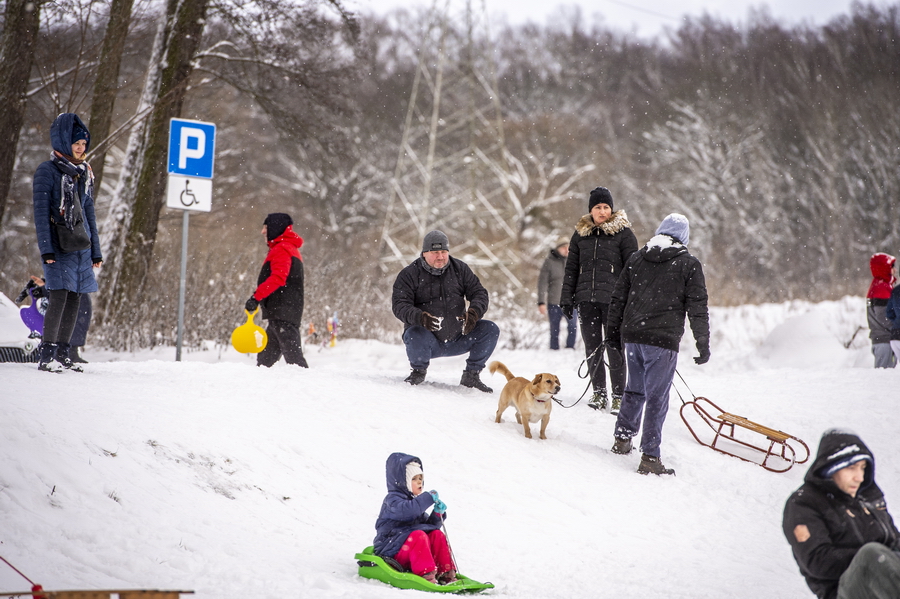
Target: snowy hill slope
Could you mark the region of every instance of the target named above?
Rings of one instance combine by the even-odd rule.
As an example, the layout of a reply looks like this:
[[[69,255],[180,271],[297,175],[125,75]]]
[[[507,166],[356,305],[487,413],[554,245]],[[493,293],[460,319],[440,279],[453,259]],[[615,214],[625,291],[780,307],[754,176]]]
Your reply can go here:
[[[353,554],[372,542],[375,518],[385,492],[384,462],[389,452],[404,451],[423,458],[427,488],[439,490],[448,507],[447,530],[462,572],[497,585],[490,595],[520,598],[588,597],[697,598],[810,597],[779,528],[784,500],[801,483],[806,464],[779,475],[704,448],[693,439],[677,413],[681,403],[673,393],[663,441],[663,460],[678,473],[669,479],[636,475],[638,457],[609,454],[615,417],[577,405],[570,409],[554,408],[546,441],[525,439],[510,409],[500,425],[492,422],[502,378],[483,373],[494,395],[458,387],[463,358],[434,361],[427,383],[415,389],[401,383],[408,371],[402,346],[342,339],[336,348],[308,349],[309,371],[280,364],[268,372],[257,369],[245,355],[198,352],[175,364],[170,349],[130,356],[89,352],[88,373],[53,375],[37,372],[34,365],[0,364],[0,513],[3,523],[0,554],[45,588],[166,588],[195,590],[198,598],[279,597],[409,597],[415,594],[358,578]],[[896,516],[900,511],[900,463],[894,423],[900,371],[873,371],[865,332],[843,348],[863,314],[859,297],[838,302],[765,306],[713,311],[713,360],[702,368],[693,365],[688,332],[678,368],[695,394],[707,396],[727,410],[804,438],[815,452],[820,432],[838,424],[860,433],[876,454],[879,481]],[[494,355],[523,377],[550,370],[560,377],[566,406],[577,400],[586,385],[575,373],[582,353],[500,349]],[[27,590],[27,582],[0,563],[0,591]]]

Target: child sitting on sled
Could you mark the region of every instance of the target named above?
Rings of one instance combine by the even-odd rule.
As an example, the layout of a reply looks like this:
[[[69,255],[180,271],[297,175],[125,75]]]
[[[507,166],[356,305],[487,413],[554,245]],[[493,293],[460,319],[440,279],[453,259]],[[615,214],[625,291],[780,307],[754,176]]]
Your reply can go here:
[[[456,569],[446,537],[440,529],[446,516],[446,505],[440,500],[437,491],[423,492],[424,482],[422,464],[419,458],[401,453],[393,453],[387,458],[386,471],[388,493],[384,500],[375,526],[377,532],[374,542],[374,553],[379,556],[393,558],[403,567],[435,584],[449,584],[456,581]],[[435,506],[430,515],[426,513],[430,506]]]

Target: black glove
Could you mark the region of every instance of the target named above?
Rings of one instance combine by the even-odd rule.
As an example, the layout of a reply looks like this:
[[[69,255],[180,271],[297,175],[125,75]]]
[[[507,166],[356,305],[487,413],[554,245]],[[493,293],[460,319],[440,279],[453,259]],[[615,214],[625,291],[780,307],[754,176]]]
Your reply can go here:
[[[707,363],[709,360],[711,355],[709,347],[709,338],[701,338],[696,340],[697,345],[700,356],[694,358],[694,360],[697,365],[701,365]]]
[[[432,332],[439,331],[441,327],[441,323],[439,318],[427,312],[423,311],[421,317],[421,325],[428,330]]]
[[[607,337],[605,342],[609,350],[617,352],[622,352],[621,335],[618,329],[613,329],[615,330],[608,331]]]
[[[33,289],[35,285],[34,281],[29,281],[18,296],[15,298],[14,303],[19,304],[23,302],[28,296],[28,290]]]
[[[463,324],[462,331],[462,335],[467,335],[472,332],[480,318],[475,309],[473,308],[469,308],[466,313]]]
[[[259,305],[259,301],[252,296],[245,302],[245,310],[252,313],[257,309]]]
[[[574,304],[563,304],[559,307],[561,307],[563,313],[567,320],[571,320],[574,314]]]

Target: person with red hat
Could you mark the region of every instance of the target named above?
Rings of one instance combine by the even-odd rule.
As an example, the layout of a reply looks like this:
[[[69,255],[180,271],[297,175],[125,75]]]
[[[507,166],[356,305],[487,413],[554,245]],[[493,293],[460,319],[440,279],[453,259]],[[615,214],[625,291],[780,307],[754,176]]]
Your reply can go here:
[[[897,281],[895,274],[896,257],[880,252],[873,255],[870,260],[870,268],[873,278],[867,293],[867,318],[875,363],[875,368],[895,368],[897,361],[890,346],[892,325],[886,314],[887,305],[893,288]]]

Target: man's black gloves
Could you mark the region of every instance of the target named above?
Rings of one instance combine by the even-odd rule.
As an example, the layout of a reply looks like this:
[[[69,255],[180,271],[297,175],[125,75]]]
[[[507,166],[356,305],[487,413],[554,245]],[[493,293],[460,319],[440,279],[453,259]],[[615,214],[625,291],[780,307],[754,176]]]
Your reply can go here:
[[[709,360],[711,355],[709,347],[709,338],[703,337],[696,340],[697,347],[700,355],[694,358],[694,360],[697,365],[701,365],[707,363]]]
[[[472,332],[480,318],[480,317],[475,309],[470,307],[467,311],[464,320],[462,328],[462,334],[467,335]]]
[[[574,304],[563,304],[560,306],[563,313],[567,320],[571,320],[574,314]]]
[[[259,305],[259,301],[252,296],[245,302],[245,310],[252,313],[256,310]]]
[[[428,330],[432,332],[439,331],[441,327],[441,323],[439,318],[427,312],[423,311],[421,317],[421,325]]]

